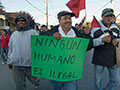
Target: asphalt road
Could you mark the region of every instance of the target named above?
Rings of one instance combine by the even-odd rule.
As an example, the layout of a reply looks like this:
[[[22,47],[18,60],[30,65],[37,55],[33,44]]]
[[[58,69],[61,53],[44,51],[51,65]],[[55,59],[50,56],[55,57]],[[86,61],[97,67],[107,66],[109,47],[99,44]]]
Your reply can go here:
[[[86,55],[84,65],[83,75],[82,79],[78,80],[78,90],[93,90],[93,83],[94,79],[93,76],[94,78],[93,71],[93,65],[91,64],[93,52],[93,50],[92,50],[86,53]],[[12,71],[7,68],[7,65],[2,65],[0,60],[0,90],[15,90],[15,85],[12,73]],[[40,82],[40,84],[38,88],[36,89],[34,87],[28,80],[27,82],[27,90],[47,90],[51,90],[50,86],[49,81],[45,79],[41,79]],[[106,69],[105,70],[103,76],[103,87],[105,86],[108,81],[108,73]],[[119,87],[115,90],[120,90],[120,85]]]

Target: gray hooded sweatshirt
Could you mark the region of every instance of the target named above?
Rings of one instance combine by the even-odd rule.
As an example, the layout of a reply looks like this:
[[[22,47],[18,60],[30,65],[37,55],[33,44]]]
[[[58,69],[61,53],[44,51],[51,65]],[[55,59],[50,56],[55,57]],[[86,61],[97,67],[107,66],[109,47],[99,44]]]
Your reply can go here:
[[[16,16],[15,23],[17,29],[11,36],[9,44],[8,60],[9,61],[6,63],[11,64],[14,66],[20,66],[31,67],[31,35],[38,35],[35,30],[29,28],[29,22],[27,17],[23,14],[20,14]],[[17,18],[21,18],[21,17],[25,19],[26,21],[26,25],[24,29],[19,29],[16,23]]]

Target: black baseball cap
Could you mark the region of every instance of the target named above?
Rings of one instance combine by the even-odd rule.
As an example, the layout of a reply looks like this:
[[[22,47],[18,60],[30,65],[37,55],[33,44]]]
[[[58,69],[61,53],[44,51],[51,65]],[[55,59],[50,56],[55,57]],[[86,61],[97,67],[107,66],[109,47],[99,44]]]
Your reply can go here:
[[[62,11],[58,13],[57,18],[59,19],[63,16],[67,15],[71,15],[71,17],[74,17],[76,15],[74,13],[66,11]]]
[[[114,16],[114,10],[111,8],[105,8],[102,12],[102,16]]]

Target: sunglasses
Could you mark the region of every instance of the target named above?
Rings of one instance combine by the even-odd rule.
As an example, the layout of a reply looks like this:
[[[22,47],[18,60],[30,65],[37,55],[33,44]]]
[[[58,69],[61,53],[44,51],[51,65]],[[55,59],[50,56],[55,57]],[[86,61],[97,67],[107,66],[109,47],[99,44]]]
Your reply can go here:
[[[20,18],[15,21],[17,22],[21,22],[19,21],[23,22],[26,22],[26,20],[22,18]]]

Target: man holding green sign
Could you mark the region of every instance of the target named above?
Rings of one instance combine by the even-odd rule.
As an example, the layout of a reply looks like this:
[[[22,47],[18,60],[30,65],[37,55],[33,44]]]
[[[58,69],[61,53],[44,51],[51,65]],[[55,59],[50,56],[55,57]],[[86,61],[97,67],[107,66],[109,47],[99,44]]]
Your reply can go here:
[[[82,77],[82,73],[84,60],[85,53],[88,45],[89,42],[89,44],[88,50],[92,48],[92,41],[91,37],[84,33],[82,33],[82,34],[73,27],[71,26],[72,24],[71,16],[72,17],[76,15],[67,11],[60,11],[62,12],[58,13],[58,17],[60,25],[54,27],[49,31],[45,34],[49,36],[43,36],[35,37],[37,36],[32,36],[32,75],[35,76],[41,76],[39,77],[50,79],[50,82],[52,86],[52,90],[62,90],[62,88],[65,90],[77,90],[77,80],[81,78]],[[85,37],[83,38],[72,38],[74,37]],[[68,38],[61,38],[63,37],[70,37]],[[90,38],[88,39],[84,39],[86,38]],[[54,37],[49,37],[52,36]],[[90,43],[89,40],[90,39]],[[39,51],[38,49],[39,47]]]

